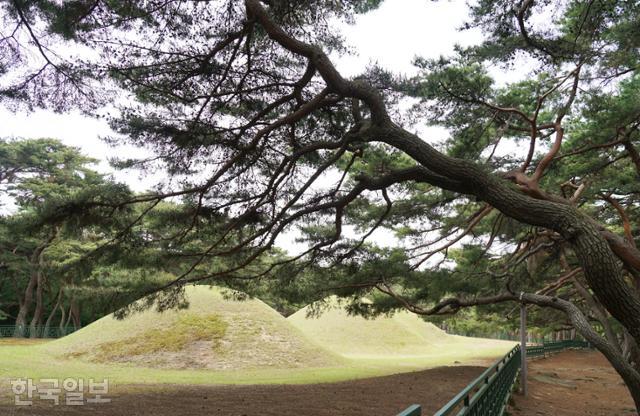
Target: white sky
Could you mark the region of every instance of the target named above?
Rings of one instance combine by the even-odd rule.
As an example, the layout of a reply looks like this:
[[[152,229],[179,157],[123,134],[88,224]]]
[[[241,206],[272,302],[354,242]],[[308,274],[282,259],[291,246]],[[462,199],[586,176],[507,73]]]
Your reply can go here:
[[[451,54],[454,44],[470,45],[479,42],[482,38],[480,32],[475,30],[461,32],[457,30],[468,17],[468,7],[465,1],[390,0],[386,0],[379,9],[358,17],[355,25],[345,27],[343,33],[348,42],[353,46],[358,55],[345,57],[337,61],[338,68],[345,75],[355,75],[362,71],[368,62],[376,62],[385,68],[401,74],[412,75],[416,73],[416,69],[410,63],[415,56],[434,57]]]
[[[339,70],[346,76],[351,76],[362,72],[369,63],[374,62],[386,69],[410,76],[417,70],[410,64],[415,56],[434,57],[452,52],[455,44],[469,45],[480,41],[482,35],[476,30],[461,32],[456,30],[467,18],[468,6],[461,0],[435,2],[424,0],[386,0],[379,9],[357,18],[354,25],[344,27],[343,34],[357,55],[334,59]],[[154,185],[158,177],[141,178],[133,172],[113,172],[106,159],[112,156],[132,156],[141,155],[140,150],[129,147],[114,149],[101,141],[99,137],[113,134],[105,120],[84,116],[79,113],[57,114],[49,111],[39,110],[29,114],[21,112],[14,113],[0,106],[0,137],[12,137],[31,138],[48,137],[60,139],[65,144],[79,147],[86,155],[101,160],[96,168],[100,171],[113,173],[117,180],[125,182],[136,191],[144,191]],[[437,129],[427,129],[425,140],[433,143],[441,140],[447,133]],[[280,245],[292,251],[298,251],[289,238],[279,239]],[[389,243],[390,235],[378,235],[374,240]]]
[[[466,2],[461,0],[435,2],[423,0],[386,0],[379,9],[357,18],[356,24],[343,27],[343,34],[358,55],[338,58],[336,64],[339,70],[347,76],[358,74],[371,62],[375,62],[387,69],[404,74],[414,74],[416,69],[410,63],[415,56],[435,57],[452,52],[455,43],[468,45],[479,41],[481,37],[478,31],[459,32],[455,29],[466,20],[467,10]],[[23,112],[13,113],[0,105],[0,136],[30,138],[47,137],[58,138],[66,144],[80,147],[88,156],[103,160],[98,169],[111,172],[105,158],[114,155],[115,150],[100,141],[98,137],[113,134],[105,121],[84,116],[76,112],[69,114],[56,114],[50,111],[38,110],[29,114]],[[141,191],[147,189],[150,181],[139,182],[138,177],[120,173],[117,177],[127,182],[133,189]],[[118,149],[118,153],[136,151],[132,148]]]

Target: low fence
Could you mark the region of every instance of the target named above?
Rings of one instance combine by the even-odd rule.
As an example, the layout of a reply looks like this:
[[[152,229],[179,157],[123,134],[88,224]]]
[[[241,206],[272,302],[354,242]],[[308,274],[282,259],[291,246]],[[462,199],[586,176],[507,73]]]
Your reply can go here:
[[[492,339],[503,340],[520,342],[520,336],[517,330],[512,331],[492,332],[488,332],[476,330],[462,330],[445,326],[441,327],[447,334],[475,338]],[[580,338],[579,334],[576,334],[574,330],[562,330],[544,335],[537,332],[527,333],[527,342],[537,344],[574,340]]]
[[[502,415],[513,386],[519,373],[521,356],[520,346],[516,346],[492,366],[483,372],[480,376],[461,391],[453,399],[437,412],[435,416],[444,416],[453,414],[464,415],[478,415],[482,416],[495,415]]]
[[[549,355],[553,353],[562,351],[566,349],[576,349],[591,348],[591,344],[589,342],[581,340],[564,340],[566,341],[545,342],[539,345],[535,345],[527,346],[527,358],[543,357]]]
[[[504,356],[480,375],[437,412],[433,416],[502,416],[521,369],[521,352],[520,345],[517,345]],[[567,349],[590,348],[591,346],[588,342],[579,340],[567,340],[563,341],[546,342],[536,345],[526,346],[526,354],[527,358],[543,357]],[[412,405],[397,416],[422,416],[421,405]]]
[[[54,327],[36,326],[34,327],[30,326],[0,325],[0,338],[5,337],[14,337],[37,338],[60,338],[76,331],[76,328],[72,326],[64,327],[52,326]]]

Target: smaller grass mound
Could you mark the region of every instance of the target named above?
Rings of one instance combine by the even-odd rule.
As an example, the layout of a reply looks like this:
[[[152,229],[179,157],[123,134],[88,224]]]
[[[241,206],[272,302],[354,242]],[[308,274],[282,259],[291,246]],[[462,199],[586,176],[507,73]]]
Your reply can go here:
[[[213,314],[201,316],[193,314],[180,315],[176,322],[170,327],[166,329],[152,329],[135,336],[121,340],[99,344],[97,358],[101,361],[121,361],[131,356],[138,356],[166,352],[177,352],[186,348],[191,344],[201,340],[210,344],[214,351],[220,346],[220,342],[226,332],[228,325],[220,316]]]
[[[317,317],[309,316],[310,306],[305,307],[286,319],[307,336],[326,349],[349,359],[421,359],[426,357],[435,362],[467,361],[473,358],[489,357],[504,354],[513,346],[514,342],[462,337],[450,335],[416,315],[405,310],[399,311],[389,316],[380,316],[372,319],[351,315],[340,305],[336,296],[325,299],[330,308]]]

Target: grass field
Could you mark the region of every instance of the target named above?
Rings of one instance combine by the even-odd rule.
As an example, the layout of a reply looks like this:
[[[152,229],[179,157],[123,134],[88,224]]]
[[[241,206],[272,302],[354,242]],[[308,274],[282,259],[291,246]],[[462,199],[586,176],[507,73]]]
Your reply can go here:
[[[148,388],[160,388],[167,384],[293,384],[330,382],[392,374],[448,365],[485,365],[511,348],[513,342],[508,342],[451,336],[411,314],[401,313],[389,318],[370,320],[348,316],[339,310],[329,311],[319,319],[308,320],[304,310],[286,320],[259,299],[240,302],[224,299],[218,290],[201,287],[187,288],[190,306],[187,310],[159,313],[151,309],[121,321],[108,316],[65,338],[49,341],[0,339],[0,379],[27,377],[36,379],[47,378],[108,378],[112,386],[144,385]]]
[[[236,301],[225,298],[220,290],[203,286],[191,286],[186,288],[185,295],[190,308],[182,310],[170,310],[160,313],[153,308],[134,314],[121,321],[109,315],[66,337],[42,346],[43,350],[60,359],[71,358],[94,363],[129,364],[146,367],[172,369],[251,370],[269,368],[307,368],[341,366],[343,359],[338,355],[325,350],[302,334],[277,312],[258,299]]]
[[[164,369],[135,366],[130,364],[96,363],[70,358],[52,357],[47,351],[47,346],[51,341],[28,344],[6,341],[0,342],[0,377],[6,381],[10,378],[27,377],[36,379],[47,378],[109,378],[111,385],[127,384],[290,384],[330,382],[392,374],[448,365],[486,365],[488,361],[504,353],[509,347],[499,346],[492,351],[488,349],[479,354],[466,348],[454,349],[450,348],[437,355],[408,357],[347,359],[339,366],[296,368],[275,368],[227,370]]]
[[[381,316],[374,319],[367,319],[360,316],[348,315],[346,311],[338,306],[337,298],[327,299],[330,308],[317,317],[309,317],[309,305],[286,319],[305,335],[327,350],[348,358],[362,360],[375,360],[400,359],[418,362],[426,362],[443,363],[450,359],[454,361],[471,360],[479,356],[495,356],[506,351],[513,346],[513,342],[455,336],[447,334],[432,324],[425,321],[415,314],[402,310],[390,316]]]

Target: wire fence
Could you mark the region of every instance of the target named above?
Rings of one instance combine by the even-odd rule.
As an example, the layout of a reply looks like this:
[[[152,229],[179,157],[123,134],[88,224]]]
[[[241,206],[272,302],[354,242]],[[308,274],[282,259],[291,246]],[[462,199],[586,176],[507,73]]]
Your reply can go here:
[[[76,331],[78,329],[70,325],[66,327],[52,326],[41,326],[19,325],[0,325],[0,338],[12,337],[35,338],[60,338]]]
[[[500,416],[504,415],[509,398],[516,384],[521,368],[521,348],[519,344],[486,370],[477,378],[469,384],[433,416]],[[526,350],[526,358],[544,357],[568,349],[574,349],[591,348],[591,344],[583,340],[570,340],[543,342],[538,345],[527,345]],[[420,405],[414,404],[402,412],[397,416],[422,416],[422,410]]]
[[[503,340],[520,341],[520,335],[518,330],[508,331],[487,331],[479,329],[462,329],[444,325],[440,327],[448,334],[475,338],[494,339]],[[567,330],[561,330],[544,333],[532,331],[527,331],[527,343],[534,344],[541,344],[547,342],[554,342],[578,339],[583,339],[572,329]]]

